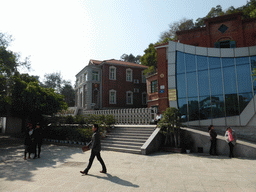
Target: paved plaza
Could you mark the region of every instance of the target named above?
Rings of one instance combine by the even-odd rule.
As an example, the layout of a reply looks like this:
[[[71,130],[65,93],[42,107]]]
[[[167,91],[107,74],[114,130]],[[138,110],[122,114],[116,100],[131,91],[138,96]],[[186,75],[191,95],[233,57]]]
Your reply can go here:
[[[85,169],[89,159],[90,152],[82,153],[80,147],[64,146],[49,144],[43,145],[40,159],[23,160],[23,153],[24,151],[22,143],[9,141],[7,142],[0,142],[0,191],[55,191],[93,191],[98,192],[103,191],[107,191],[111,192],[116,191],[158,191],[177,191],[188,192],[192,191],[231,192],[256,192],[256,159],[236,158],[231,159],[224,156],[211,156],[204,154],[185,154],[158,152],[149,156],[107,151],[102,151],[102,157],[106,164],[108,173],[104,174],[100,173],[101,167],[100,163],[95,159],[89,174],[83,176],[78,172]]]

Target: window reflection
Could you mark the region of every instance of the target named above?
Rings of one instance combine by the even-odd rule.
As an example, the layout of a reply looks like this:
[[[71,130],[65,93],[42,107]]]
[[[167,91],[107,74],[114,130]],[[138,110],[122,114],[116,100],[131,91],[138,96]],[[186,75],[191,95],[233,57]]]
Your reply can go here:
[[[249,57],[238,57],[240,58],[235,58],[236,64],[237,65],[249,64]]]
[[[189,54],[185,54],[186,69],[186,72],[192,72],[196,71],[196,68],[195,55]]]
[[[216,118],[225,117],[224,103],[224,99],[222,95],[216,95],[211,97],[212,111],[212,118]]]
[[[250,92],[251,93],[247,93],[239,94],[239,109],[240,113],[241,113],[251,100],[253,98],[253,94]]]
[[[238,91],[240,93],[247,92],[251,92],[252,90],[251,80],[251,76],[247,74],[250,74],[250,67],[247,63],[247,65],[241,65],[237,66],[237,75]]]
[[[185,98],[180,98],[178,101],[179,110],[181,114],[181,118],[183,122],[186,122],[188,120],[187,115],[187,99]]]
[[[209,81],[209,77],[208,70],[204,71],[199,71],[198,74],[198,81],[199,95],[202,96],[209,96],[210,94]]]
[[[222,58],[222,67],[224,67],[233,66],[234,68],[234,58]]]
[[[199,111],[198,98],[196,97],[192,97],[194,98],[189,98],[188,104],[189,116],[189,121],[199,120]]]
[[[207,97],[200,97],[199,106],[200,115],[200,119],[210,119],[211,117],[211,100],[209,96]]]
[[[208,64],[207,57],[205,56],[197,56],[197,69],[200,70],[208,70]]]
[[[186,87],[185,74],[181,74],[177,75],[177,86],[178,98],[185,97],[186,97]]]
[[[228,68],[223,68],[224,85],[224,88],[225,94],[233,94],[237,93],[236,78],[235,68],[233,67],[226,67]]]
[[[237,94],[226,94],[225,97],[225,102],[226,112],[226,116],[232,116],[239,115],[239,111],[238,102]]]
[[[221,67],[221,62],[220,58],[214,57],[209,57],[209,67],[210,69],[219,68]]]
[[[198,95],[197,86],[197,84],[196,73],[187,73],[187,83],[188,97],[194,97]]]
[[[211,94],[214,95],[222,95],[223,93],[223,89],[221,69],[213,69],[211,70],[210,71],[210,82]]]
[[[184,57],[184,53],[178,52],[177,53],[177,74],[181,73],[185,73],[185,66]]]

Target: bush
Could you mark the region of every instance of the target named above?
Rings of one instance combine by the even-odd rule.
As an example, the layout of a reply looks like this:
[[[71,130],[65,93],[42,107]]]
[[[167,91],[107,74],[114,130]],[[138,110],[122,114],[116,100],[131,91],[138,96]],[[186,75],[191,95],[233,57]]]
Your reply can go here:
[[[64,140],[71,140],[76,141],[87,142],[91,140],[92,132],[92,130],[87,128],[82,128],[67,126],[57,127],[53,126],[55,127],[47,127],[44,132],[45,138],[51,139]]]
[[[72,124],[76,121],[74,121],[74,117],[70,115],[66,117],[65,123],[68,124]]]

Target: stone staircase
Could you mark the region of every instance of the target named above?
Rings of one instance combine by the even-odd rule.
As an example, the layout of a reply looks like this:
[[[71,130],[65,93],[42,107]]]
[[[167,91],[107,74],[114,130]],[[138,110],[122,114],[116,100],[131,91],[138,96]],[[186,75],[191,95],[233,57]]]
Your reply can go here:
[[[110,133],[108,133],[107,137],[101,141],[102,149],[105,150],[115,151],[131,153],[136,154],[141,154],[141,148],[142,146],[147,140],[156,128],[156,125],[116,125],[115,128],[111,129]]]

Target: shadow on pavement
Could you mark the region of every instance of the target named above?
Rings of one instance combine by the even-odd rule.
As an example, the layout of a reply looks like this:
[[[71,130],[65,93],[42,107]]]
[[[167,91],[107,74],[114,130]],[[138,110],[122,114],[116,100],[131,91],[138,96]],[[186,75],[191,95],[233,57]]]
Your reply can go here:
[[[107,173],[107,177],[106,177],[95,175],[88,174],[88,176],[97,177],[95,178],[107,180],[117,184],[125,186],[130,187],[138,188],[139,186],[128,181],[122,179],[116,176],[112,176],[111,174]]]
[[[1,145],[0,146],[0,178],[4,178],[10,181],[20,180],[25,181],[31,181],[33,176],[34,176],[33,171],[46,167],[50,167],[55,168],[57,165],[57,163],[63,163],[66,159],[70,158],[73,154],[81,152],[81,149],[77,147],[72,147],[64,146],[60,147],[56,145],[46,144],[42,146],[41,158],[24,160],[24,145],[20,142],[13,142],[11,145],[6,143],[2,145],[2,142],[0,141]],[[33,158],[34,156],[32,153],[31,157]],[[64,151],[63,147],[66,148]]]

